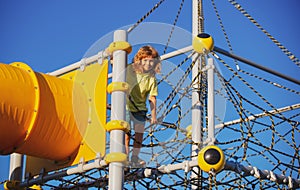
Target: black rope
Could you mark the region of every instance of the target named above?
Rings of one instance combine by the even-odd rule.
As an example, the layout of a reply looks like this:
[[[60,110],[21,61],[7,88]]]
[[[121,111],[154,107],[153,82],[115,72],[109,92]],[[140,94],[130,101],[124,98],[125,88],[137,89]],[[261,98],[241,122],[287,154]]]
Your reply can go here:
[[[234,0],[227,0],[238,10],[247,18],[259,29],[265,34],[266,34],[269,39],[276,45],[277,45],[284,54],[298,66],[300,67],[300,60],[291,52],[285,47],[269,33],[251,16],[250,15],[241,5]]]
[[[155,4],[155,6],[151,9],[141,18],[132,26],[126,31],[129,33],[134,29],[142,22],[155,10],[166,0],[160,0],[159,2]]]
[[[184,4],[184,0],[182,0],[178,11],[173,24],[172,28],[170,33],[166,44],[164,49],[163,54],[165,54],[169,44],[171,40],[172,35],[174,31],[176,25],[180,14],[183,6]]]

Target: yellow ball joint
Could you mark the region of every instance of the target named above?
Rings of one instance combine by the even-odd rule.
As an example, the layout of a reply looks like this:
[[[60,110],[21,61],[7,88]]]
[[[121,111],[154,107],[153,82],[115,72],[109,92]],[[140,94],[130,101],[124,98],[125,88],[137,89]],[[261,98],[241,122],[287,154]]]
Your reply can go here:
[[[213,50],[214,44],[213,38],[208,34],[204,33],[199,33],[193,40],[192,45],[195,51],[202,54],[203,53],[208,53]]]
[[[212,172],[217,173],[223,169],[225,164],[225,157],[223,151],[218,147],[214,145],[204,147],[199,153],[198,156],[198,164],[201,170],[202,170],[206,172]]]

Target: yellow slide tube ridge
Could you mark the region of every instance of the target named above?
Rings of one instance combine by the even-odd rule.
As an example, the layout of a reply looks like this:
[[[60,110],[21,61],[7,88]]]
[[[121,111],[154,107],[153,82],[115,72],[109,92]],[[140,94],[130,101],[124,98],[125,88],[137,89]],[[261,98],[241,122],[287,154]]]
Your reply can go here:
[[[76,96],[77,100],[73,100],[73,81],[55,77],[35,72],[31,68],[25,64],[20,62],[15,62],[10,65],[4,64],[0,64],[0,87],[1,91],[0,96],[0,154],[9,154],[13,152],[59,161],[64,160],[76,155],[82,141],[85,128],[84,124],[88,122],[88,101],[83,90],[76,90]],[[82,108],[82,114],[78,117],[74,118],[72,101],[79,102]],[[82,123],[83,126],[78,127],[76,123]]]

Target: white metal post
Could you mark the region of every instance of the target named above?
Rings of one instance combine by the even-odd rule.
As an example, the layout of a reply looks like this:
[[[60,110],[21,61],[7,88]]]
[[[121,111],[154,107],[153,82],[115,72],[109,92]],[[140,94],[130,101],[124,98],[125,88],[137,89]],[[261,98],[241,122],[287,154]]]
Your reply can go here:
[[[208,88],[207,106],[208,108],[208,138],[207,136],[208,145],[213,145],[215,141],[215,125],[214,118],[215,114],[214,103],[215,105],[214,96],[214,62],[213,58],[208,58],[207,63],[208,61],[207,66],[208,70],[207,70]]]
[[[198,146],[197,144],[200,143],[201,141],[201,129],[202,125],[201,114],[201,108],[199,92],[198,92],[200,85],[199,77],[198,73],[200,69],[201,65],[200,63],[200,59],[196,60],[195,59],[199,56],[195,55],[192,59],[196,62],[193,68],[192,69],[192,81],[194,81],[192,95],[192,139],[195,144],[196,142],[196,145],[192,146],[192,156],[197,156]],[[193,37],[197,36],[199,31],[198,30],[199,26],[197,25],[199,24],[198,19],[198,12],[199,0],[193,0],[193,5],[192,13],[193,11],[192,24],[193,22],[192,31]]]
[[[10,156],[10,163],[9,176],[9,180],[14,180],[21,181],[22,179],[23,162],[23,155],[21,154],[16,153],[12,153]]]
[[[112,82],[126,82],[126,73],[125,71],[127,63],[127,55],[126,51],[122,50],[118,50],[113,52],[113,59],[114,59],[112,75]],[[111,120],[125,120],[125,109],[126,99],[125,92],[121,91],[113,91],[111,97]],[[122,190],[124,181],[123,170],[123,164],[119,162],[111,162],[109,165],[109,190]],[[117,152],[124,153],[124,140],[125,136],[124,131],[120,130],[112,130],[110,133],[110,153]],[[121,41],[127,41],[127,32],[124,30],[117,30],[114,34],[114,42]]]
[[[192,146],[192,154],[193,160],[197,160],[197,156],[199,149],[200,144],[202,140],[202,136],[201,132],[203,125],[202,119],[201,108],[200,95],[199,91],[200,87],[200,83],[199,76],[198,74],[201,69],[201,59],[195,60],[197,56],[196,54],[195,56],[193,56],[192,60],[196,62],[193,68],[192,69],[192,81],[194,81],[192,95],[192,140],[194,144]],[[199,20],[199,15],[202,15],[199,8],[202,6],[202,0],[192,0],[192,34],[193,38],[195,37],[200,33],[199,29],[202,28],[203,23],[200,21],[204,21],[203,20]],[[191,178],[195,179],[199,177],[198,175],[200,171],[196,168],[194,168],[194,172],[191,174]],[[193,185],[191,189],[196,189],[200,187],[197,185]]]

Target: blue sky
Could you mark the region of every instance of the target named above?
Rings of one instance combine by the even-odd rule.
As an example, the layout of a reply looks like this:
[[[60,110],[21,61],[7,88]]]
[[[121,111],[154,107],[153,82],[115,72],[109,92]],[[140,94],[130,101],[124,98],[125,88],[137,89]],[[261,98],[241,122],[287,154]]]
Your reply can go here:
[[[43,1],[33,0],[0,0],[0,62],[7,63],[21,61],[26,63],[38,72],[50,72],[80,60],[91,46],[103,36],[121,27],[135,23],[138,19],[153,7],[156,1],[143,0],[132,0],[128,1],[116,0],[99,1],[99,0],[78,1],[64,0],[47,0]],[[299,80],[300,72],[299,67],[294,64],[259,30],[248,20],[244,17],[227,1],[220,2],[215,0],[224,25],[236,54],[256,62]],[[298,18],[300,18],[299,5],[299,0],[274,1],[270,0],[256,0],[250,1],[240,0],[239,3],[273,36],[293,53],[296,57],[300,57],[299,40],[300,28]],[[210,34],[214,37],[216,46],[229,50],[215,15],[210,1],[205,1],[204,6],[205,26],[205,32]],[[159,22],[172,24],[174,20],[181,1],[167,0],[156,11],[144,21],[149,22]],[[186,30],[191,30],[191,0],[186,0],[177,25]],[[0,182],[7,179],[9,163],[8,156],[0,156]],[[278,94],[282,106],[300,102],[298,96],[287,100]],[[288,87],[299,89],[295,84],[287,82]],[[240,67],[256,70],[240,63]],[[268,75],[272,79],[278,78]]]

